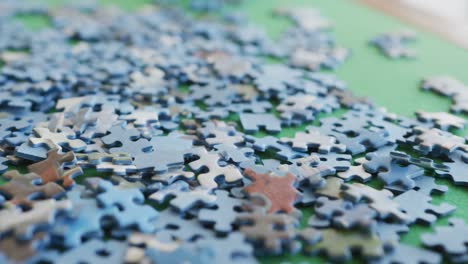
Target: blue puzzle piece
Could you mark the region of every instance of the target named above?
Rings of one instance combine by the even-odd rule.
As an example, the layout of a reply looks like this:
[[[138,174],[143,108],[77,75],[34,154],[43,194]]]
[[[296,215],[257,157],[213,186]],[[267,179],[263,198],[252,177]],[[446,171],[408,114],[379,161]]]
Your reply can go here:
[[[442,177],[450,178],[453,182],[453,183],[457,185],[468,186],[468,176],[466,172],[466,169],[468,165],[468,155],[460,150],[458,150],[449,155],[452,162],[444,162],[443,164],[448,167],[448,171],[438,170],[435,172]]]
[[[154,221],[158,215],[157,211],[148,205],[142,205],[145,199],[144,196],[139,189],[120,189],[114,188],[112,182],[101,180],[99,183],[99,189],[103,190],[104,192],[98,195],[97,198],[98,202],[102,204],[105,208],[116,207],[120,209],[115,213],[112,216],[121,228],[136,227],[139,231],[146,232],[150,232],[154,230]]]
[[[398,244],[392,251],[392,252],[384,256],[382,259],[369,262],[372,264],[392,264],[396,263],[417,264],[423,263],[430,264],[436,264],[441,263],[442,257],[438,253],[416,247],[411,246],[403,244]]]
[[[277,64],[268,64],[262,66],[261,72],[257,77],[256,75],[255,83],[259,90],[266,93],[276,94],[280,94],[284,93],[287,89],[288,84],[296,81],[302,76],[302,72],[296,69],[290,68],[285,65]]]
[[[331,152],[333,153],[323,154],[319,154],[318,156],[320,160],[318,164],[327,167],[332,168],[338,172],[344,171],[348,170],[351,165],[352,156],[347,154],[343,154],[335,153]]]
[[[46,146],[38,145],[40,146],[33,146],[28,143],[30,142],[25,142],[22,144],[17,148],[16,149],[15,154],[16,156],[27,160],[38,161],[46,159],[48,150]]]
[[[99,208],[96,200],[92,198],[85,199],[80,196],[84,194],[82,186],[78,185],[72,190],[67,193],[67,198],[71,201],[73,210],[71,214],[61,218],[57,221],[51,232],[53,242],[67,248],[72,247],[76,247],[82,243],[82,239],[88,236],[99,235],[101,234],[101,222],[104,216],[109,215],[113,215],[117,213],[118,209],[114,207],[110,208]]]
[[[237,232],[233,232],[224,238],[215,238],[201,239],[196,245],[204,246],[211,249],[214,254],[214,259],[213,263],[227,263],[225,264],[234,263],[247,263],[245,264],[257,263],[257,261],[253,255],[253,246],[246,241],[245,236],[241,233]]]
[[[442,203],[438,205],[431,204],[432,197],[416,191],[414,190],[410,190],[402,194],[401,194],[392,200],[398,203],[402,211],[407,215],[410,222],[412,223],[416,221],[422,222],[426,224],[432,224],[436,221],[438,217],[447,215],[455,211],[456,207],[447,203]]]
[[[387,146],[387,147],[380,149],[377,151],[366,154],[366,158],[368,161],[363,164],[364,169],[368,172],[371,173],[376,173],[383,170],[389,170],[392,160],[393,160],[390,154],[390,153],[396,149],[396,146]]]
[[[243,148],[238,147],[233,144],[218,144],[214,146],[214,148],[223,158],[223,159],[227,161],[231,161],[236,164],[239,164],[244,162],[253,161],[255,160],[254,154],[254,150],[250,148],[246,147],[241,147]]]
[[[407,166],[401,165],[398,161],[394,160],[390,164],[388,170],[384,172],[380,172],[378,175],[379,179],[383,181],[385,184],[390,186],[394,185],[401,186],[405,190],[411,189],[415,187],[415,181],[412,179],[421,176],[424,174],[424,169],[420,167],[411,164]]]
[[[199,238],[209,238],[214,236],[214,233],[210,230],[204,228],[196,218],[190,219],[185,219],[178,213],[173,210],[167,209],[160,213],[158,220],[155,224],[156,231],[156,235],[160,241],[167,242],[172,242],[176,240],[183,241],[191,241],[195,240]]]
[[[257,114],[253,113],[240,113],[240,121],[245,132],[248,133],[254,133],[258,132],[261,128],[265,129],[269,133],[279,133],[281,130],[281,121],[276,117],[272,114],[264,113]]]
[[[116,153],[118,152],[127,153],[134,157],[147,151],[151,149],[151,145],[150,145],[148,140],[144,139],[140,139],[140,132],[136,129],[127,129],[122,125],[115,125],[108,131],[111,133],[101,138],[101,140],[106,146],[110,148],[110,153]],[[120,144],[122,146],[117,146]]]
[[[332,74],[319,73],[313,72],[314,73],[310,73],[306,76],[309,78],[313,81],[325,87],[330,88],[334,88],[339,89],[341,90],[346,89],[347,84],[343,81],[338,79],[336,75]]]
[[[246,136],[246,140],[253,143],[253,148],[258,151],[263,152],[270,150],[276,151],[276,155],[279,159],[288,161],[295,158],[304,157],[306,154],[294,151],[290,145],[280,143],[278,138],[271,136],[267,136],[262,138],[258,138],[251,136]]]
[[[193,143],[193,139],[186,135],[182,134],[178,132],[173,132],[166,136],[161,136],[153,137],[150,141],[150,143],[154,149],[155,150],[168,150],[170,149],[182,151],[186,151],[192,148]]]
[[[169,185],[165,186],[159,183],[159,185],[160,189],[152,195],[149,196],[149,200],[150,199],[157,202],[161,204],[166,202],[169,199],[177,195],[177,193],[190,191],[189,190],[190,186],[187,182],[179,180]]]
[[[210,209],[201,209],[198,214],[198,219],[203,223],[214,224],[214,230],[221,233],[227,233],[232,231],[232,225],[235,221],[238,214],[238,210],[244,201],[240,199],[234,198],[229,196],[229,192],[222,190],[215,190],[216,198],[216,208]],[[217,262],[220,263],[225,263],[223,262]]]
[[[182,181],[178,181],[150,195],[149,199],[155,200],[159,203],[164,203],[169,197],[175,197],[170,201],[170,205],[177,210],[181,212],[186,212],[195,207],[200,206],[213,206],[216,200],[216,196],[210,194],[208,190],[200,188],[201,187],[190,189],[188,183]]]
[[[7,164],[9,160],[7,158],[3,157],[0,156],[0,174],[4,173],[8,168],[9,167],[5,164]]]
[[[137,169],[144,171],[164,172],[171,168],[182,166],[184,163],[184,158],[187,153],[189,153],[192,148],[192,142],[193,140],[177,132],[174,132],[167,136],[163,136],[153,137],[149,143],[152,147],[152,151],[138,154],[135,157],[134,163]]]
[[[19,117],[21,118],[8,117],[10,118],[6,118],[0,119],[0,141],[7,137],[8,136],[14,131],[26,131],[31,129],[33,121],[29,118]]]
[[[84,263],[102,264],[113,263],[123,263],[127,249],[127,245],[125,242],[111,241],[107,241],[91,240],[71,250],[64,253],[53,261],[56,263],[79,264]]]
[[[14,146],[18,146],[28,141],[30,134],[31,133],[26,134],[22,132],[12,132],[11,135],[5,138],[4,139],[4,140],[7,145]]]
[[[213,263],[213,253],[211,248],[205,247],[201,247],[197,245],[186,243],[180,245],[173,251],[158,250],[151,248],[146,249],[145,253],[149,259],[151,259],[153,263],[169,263],[178,264],[187,263],[196,264]]]

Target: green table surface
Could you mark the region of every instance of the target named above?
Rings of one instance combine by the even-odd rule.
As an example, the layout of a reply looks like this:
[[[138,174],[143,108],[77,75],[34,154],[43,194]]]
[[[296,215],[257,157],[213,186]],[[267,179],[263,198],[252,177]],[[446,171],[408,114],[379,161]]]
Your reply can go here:
[[[348,86],[356,95],[368,97],[378,105],[386,108],[391,112],[404,116],[413,117],[416,110],[431,111],[448,111],[450,106],[450,99],[433,94],[435,93],[421,91],[419,85],[422,78],[435,75],[448,74],[468,84],[467,64],[468,60],[468,52],[432,34],[420,30],[416,27],[402,23],[395,18],[388,16],[350,0],[290,0],[286,1],[274,0],[247,0],[240,6],[228,6],[227,8],[245,13],[252,23],[264,27],[272,38],[278,38],[282,30],[286,29],[291,24],[287,19],[272,16],[272,9],[279,7],[293,7],[310,6],[318,8],[324,16],[330,19],[334,24],[333,34],[336,38],[338,45],[352,49],[352,57],[335,71],[338,77],[347,82]],[[417,33],[418,40],[410,45],[419,53],[415,60],[390,60],[367,44],[368,40],[380,33],[400,29],[411,29]],[[468,188],[454,185],[447,179],[437,179],[437,183],[448,185],[450,190],[444,195],[433,195],[433,203],[447,202],[454,205],[458,208],[452,216],[468,220]],[[277,257],[260,257],[264,263],[296,262],[321,262],[325,259],[307,256],[299,255],[285,255]],[[420,246],[420,234],[432,231],[433,227],[416,224],[411,227],[409,232],[402,236],[402,243]],[[150,2],[146,0],[118,1],[105,0],[101,2],[105,5],[117,5],[128,11],[134,10]],[[23,16],[18,18],[26,24],[32,30],[37,30],[48,25],[44,17]],[[304,227],[308,216],[314,212],[309,208],[303,208],[304,215],[302,225]],[[295,131],[299,131],[303,127],[286,129],[280,136],[286,135],[291,136]],[[85,176],[107,176],[91,170],[85,170]],[[434,226],[447,225],[447,217],[443,217],[436,222]],[[468,136],[468,129],[455,131],[460,136]],[[64,2],[59,0],[45,0],[52,5],[58,5]],[[378,186],[378,183],[372,182],[371,185]]]

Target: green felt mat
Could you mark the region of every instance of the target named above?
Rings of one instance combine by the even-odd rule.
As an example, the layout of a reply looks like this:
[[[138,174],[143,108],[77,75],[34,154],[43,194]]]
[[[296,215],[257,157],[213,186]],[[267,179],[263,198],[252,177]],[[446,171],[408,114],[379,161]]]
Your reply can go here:
[[[339,78],[347,82],[350,88],[355,94],[368,97],[378,105],[385,107],[390,111],[405,116],[413,116],[415,110],[434,111],[448,111],[450,104],[450,100],[419,89],[420,79],[426,76],[448,74],[468,84],[468,75],[465,68],[468,61],[468,52],[435,36],[400,22],[396,19],[375,11],[349,0],[294,0],[283,1],[275,0],[246,0],[242,6],[227,8],[246,13],[251,21],[265,28],[272,38],[279,37],[281,31],[290,25],[286,19],[272,16],[271,12],[273,8],[284,6],[311,6],[319,8],[325,17],[333,21],[335,26],[334,32],[338,45],[352,49],[352,57],[335,71]],[[398,30],[406,28],[412,29],[417,33],[418,41],[410,45],[419,53],[415,60],[390,60],[382,55],[375,49],[367,45],[367,41],[372,37],[382,32]],[[452,215],[468,220],[468,209],[466,205],[468,198],[468,188],[453,185],[448,180],[438,179],[437,183],[448,185],[450,190],[444,195],[434,195],[434,203],[447,202],[454,205],[459,209]],[[278,257],[261,257],[263,263],[298,262],[323,262],[321,258],[298,255],[285,255]],[[413,245],[420,245],[420,234],[431,231],[432,227],[416,224],[402,238],[403,243]],[[121,0],[117,1],[105,0],[103,4],[116,4],[127,10],[133,10],[151,1],[141,0]],[[18,17],[34,31],[48,25],[44,17]],[[290,136],[296,131],[301,130],[304,126],[296,128],[287,128],[279,136]],[[86,170],[84,176],[104,176],[108,174],[100,174],[92,170]],[[303,209],[304,214],[303,227],[308,217],[312,213],[311,209]],[[437,221],[435,225],[446,225],[448,216]],[[459,135],[468,136],[468,129],[455,132]],[[57,0],[46,0],[53,5],[65,2]],[[374,181],[371,185],[378,186]]]

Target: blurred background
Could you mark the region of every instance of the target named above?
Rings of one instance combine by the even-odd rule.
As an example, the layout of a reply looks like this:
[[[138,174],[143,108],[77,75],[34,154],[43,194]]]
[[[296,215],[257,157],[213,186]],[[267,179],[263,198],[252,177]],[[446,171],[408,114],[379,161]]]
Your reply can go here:
[[[435,16],[438,16],[444,19],[453,21],[462,22],[468,23],[468,0],[398,0],[403,4],[408,6],[408,7],[417,9],[423,12],[426,12]]]
[[[398,17],[405,21],[437,34],[442,37],[468,50],[468,0],[357,0],[360,2],[380,10],[390,15]]]

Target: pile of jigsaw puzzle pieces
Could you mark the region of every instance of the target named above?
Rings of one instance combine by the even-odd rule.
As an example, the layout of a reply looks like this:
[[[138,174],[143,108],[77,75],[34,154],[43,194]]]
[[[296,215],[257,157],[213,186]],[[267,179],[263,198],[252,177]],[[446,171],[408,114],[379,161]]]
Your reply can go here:
[[[432,194],[448,192],[448,187],[436,184],[434,176],[448,178],[458,185],[468,185],[468,146],[465,139],[449,132],[465,126],[465,120],[451,114],[418,112],[417,119],[401,117],[375,106],[366,99],[357,97],[335,75],[316,72],[322,69],[334,69],[346,60],[350,52],[334,43],[330,22],[314,9],[280,9],[274,15],[289,17],[294,24],[275,41],[268,38],[264,30],[246,21],[242,14],[233,13],[209,19],[195,19],[177,8],[149,6],[133,13],[91,5],[75,5],[55,9],[14,1],[0,1],[0,54],[3,65],[0,71],[0,237],[0,263],[256,263],[264,256],[291,254],[319,255],[330,261],[357,259],[373,263],[439,263],[445,261],[464,263],[468,260],[468,222],[450,217],[450,225],[441,226],[421,237],[422,249],[400,243],[400,236],[416,225],[432,225],[438,218],[450,215],[456,208],[449,204],[431,204]],[[467,112],[467,88],[447,76],[425,79],[423,87],[451,97],[454,112]],[[19,15],[39,15],[47,17],[52,26],[32,32],[13,18]],[[206,5],[206,1],[192,1],[197,10],[218,10],[217,5]],[[267,63],[269,57],[283,62]]]

